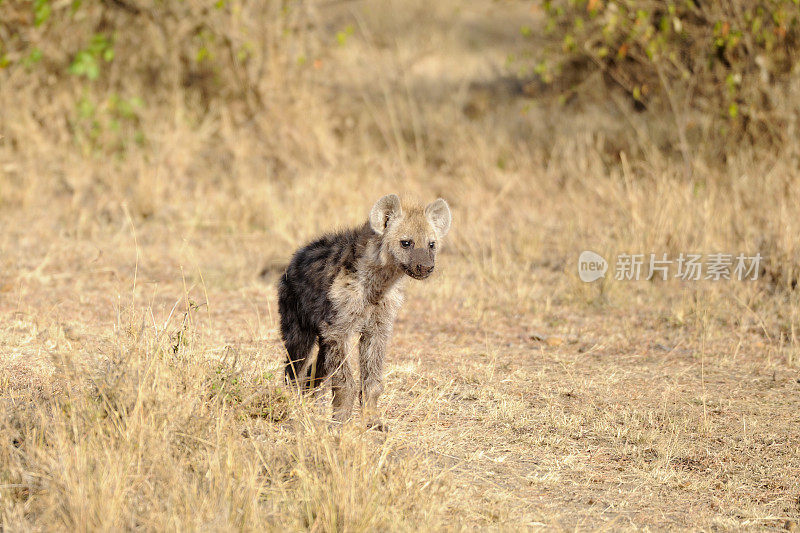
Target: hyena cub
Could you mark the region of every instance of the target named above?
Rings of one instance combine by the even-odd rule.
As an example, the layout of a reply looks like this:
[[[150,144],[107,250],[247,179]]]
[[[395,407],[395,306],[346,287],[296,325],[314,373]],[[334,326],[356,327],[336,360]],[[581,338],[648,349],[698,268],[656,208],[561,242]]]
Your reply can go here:
[[[420,205],[402,205],[398,196],[393,194],[380,198],[372,208],[367,222],[358,228],[326,235],[297,250],[279,283],[279,307],[282,335],[288,355],[285,371],[287,381],[304,389],[315,388],[329,378],[332,386],[334,419],[343,422],[350,417],[355,399],[356,384],[347,359],[353,340],[359,341],[360,401],[370,427],[386,429],[377,416],[377,400],[383,389],[383,364],[395,317],[402,303],[405,275],[421,280],[432,274],[441,241],[450,228],[451,214],[446,200],[438,199],[424,207]],[[310,361],[309,355],[316,341],[319,347],[315,364]]]

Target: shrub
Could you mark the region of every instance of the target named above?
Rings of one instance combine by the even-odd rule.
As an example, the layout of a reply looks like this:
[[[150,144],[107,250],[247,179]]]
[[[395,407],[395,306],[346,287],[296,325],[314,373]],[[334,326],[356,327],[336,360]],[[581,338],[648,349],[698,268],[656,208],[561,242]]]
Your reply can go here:
[[[292,113],[303,114],[308,110],[295,102],[312,69],[303,62],[318,49],[304,30],[309,24],[307,11],[295,3],[207,1],[165,2],[158,0],[111,0],[99,2],[36,0],[25,2],[0,2],[0,80],[7,98],[1,105],[22,115],[36,113],[36,123],[46,124],[41,136],[59,143],[68,137],[84,154],[98,156],[125,156],[128,150],[146,143],[149,133],[165,122],[165,116],[178,116],[192,128],[222,113],[228,113],[232,122],[248,124],[280,149],[276,153],[287,152],[286,140],[275,133],[277,124],[303,125]],[[31,132],[20,127],[3,127],[6,142],[25,143]],[[264,117],[263,124],[252,117]]]
[[[546,82],[562,75],[567,65],[580,70],[583,76],[600,70],[607,80],[623,89],[633,100],[638,110],[656,107],[678,112],[683,108],[699,111],[713,119],[715,132],[723,138],[766,139],[772,143],[787,140],[787,132],[798,117],[798,105],[786,96],[800,75],[800,0],[785,0],[712,2],[704,0],[664,1],[654,0],[544,0],[546,43],[535,69]]]

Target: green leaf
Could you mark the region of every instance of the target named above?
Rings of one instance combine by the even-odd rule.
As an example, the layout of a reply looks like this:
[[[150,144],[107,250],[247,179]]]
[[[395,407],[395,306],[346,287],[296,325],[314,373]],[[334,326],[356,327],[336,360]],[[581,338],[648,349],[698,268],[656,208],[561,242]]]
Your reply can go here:
[[[37,47],[32,49],[28,56],[22,60],[22,64],[26,67],[31,67],[42,60],[43,54],[41,50]]]
[[[91,39],[86,49],[79,51],[76,55],[69,69],[70,73],[80,76],[84,76],[91,80],[96,80],[100,74],[100,63],[101,59],[108,63],[114,59],[114,51],[110,39],[106,36],[102,34],[95,34]]]
[[[339,45],[344,45],[350,36],[354,35],[354,27],[351,25],[347,25],[344,29],[336,33],[336,39]]]
[[[35,0],[33,7],[34,11],[34,25],[38,27],[48,20],[50,16],[52,11],[50,3],[50,0]]]
[[[200,63],[209,58],[211,54],[206,46],[202,46],[197,52],[196,57],[195,59],[197,63]]]
[[[84,97],[79,100],[77,107],[80,118],[86,119],[93,116],[95,111],[95,105],[85,97]]]
[[[575,39],[571,34],[567,34],[564,38],[563,43],[563,49],[566,51],[574,51],[577,47]]]
[[[99,77],[99,67],[95,61],[87,65],[85,74],[87,78],[93,81]]]

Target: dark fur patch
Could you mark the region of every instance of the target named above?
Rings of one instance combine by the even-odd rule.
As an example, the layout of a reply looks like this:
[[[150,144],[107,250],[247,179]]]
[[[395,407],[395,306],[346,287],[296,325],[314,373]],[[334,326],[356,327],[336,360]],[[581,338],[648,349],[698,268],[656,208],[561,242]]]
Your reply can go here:
[[[356,263],[370,239],[381,239],[367,223],[359,228],[328,234],[299,249],[292,258],[279,283],[279,312],[281,316],[281,332],[288,354],[285,377],[293,383],[300,377],[306,380],[306,376],[298,376],[297,372],[303,365],[319,335],[321,324],[332,319],[333,308],[328,296],[335,276],[343,270],[354,273]]]

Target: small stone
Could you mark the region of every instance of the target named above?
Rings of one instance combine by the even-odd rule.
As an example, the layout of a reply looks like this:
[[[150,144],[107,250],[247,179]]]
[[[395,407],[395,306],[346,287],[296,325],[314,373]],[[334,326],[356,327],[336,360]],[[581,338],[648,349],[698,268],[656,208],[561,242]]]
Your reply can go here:
[[[562,337],[554,336],[549,336],[551,337],[547,337],[546,342],[549,346],[553,346],[554,347],[559,346],[563,344],[564,340]]]

